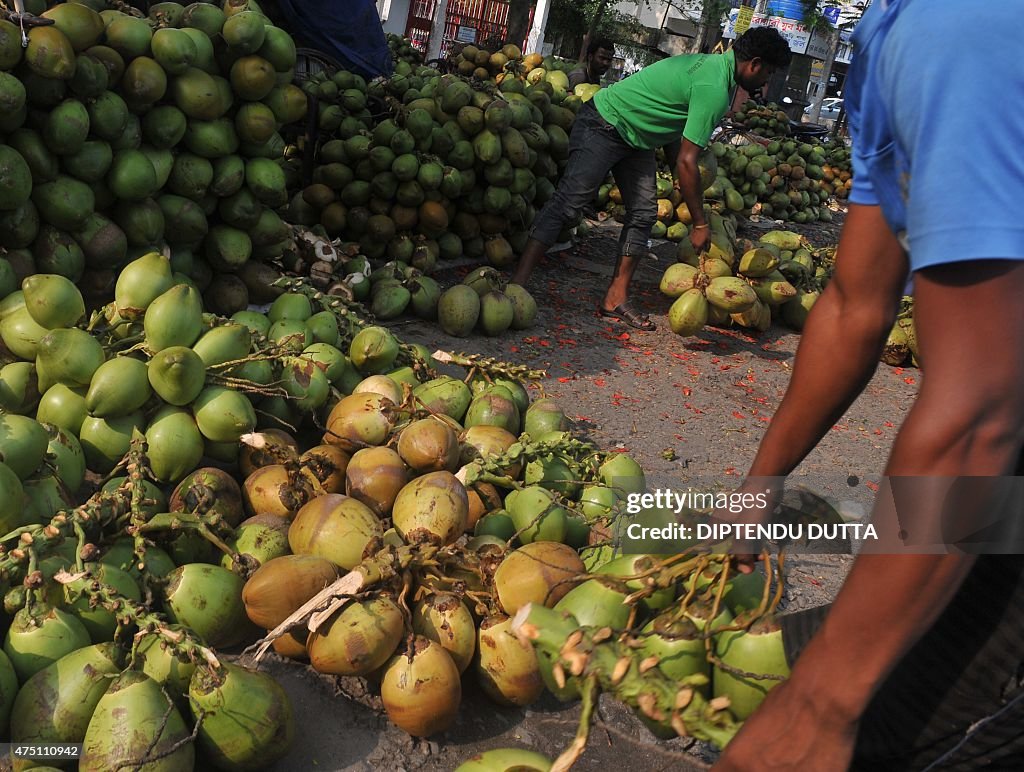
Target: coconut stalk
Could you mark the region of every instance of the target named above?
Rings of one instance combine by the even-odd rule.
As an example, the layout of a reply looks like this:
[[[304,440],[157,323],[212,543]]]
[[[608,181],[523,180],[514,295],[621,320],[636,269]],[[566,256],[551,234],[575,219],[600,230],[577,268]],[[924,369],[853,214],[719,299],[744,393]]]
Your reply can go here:
[[[157,635],[180,656],[192,662],[204,661],[212,667],[219,668],[220,663],[215,653],[189,629],[180,625],[172,624],[162,615],[149,609],[146,605],[120,594],[116,589],[93,578],[88,571],[71,573],[61,570],[53,578],[63,586],[84,578],[90,579],[78,591],[89,599],[90,606],[101,606],[115,616],[119,627],[125,629],[133,626],[138,630],[133,637],[131,663],[136,659],[138,645],[145,636],[153,634]]]
[[[568,482],[587,483],[596,481],[597,477],[586,474],[585,461],[594,456],[595,449],[592,445],[573,438],[567,438],[556,441],[532,442],[515,442],[503,454],[490,456],[485,460],[472,461],[467,467],[464,484],[469,485],[479,482],[489,483],[505,487],[522,488],[522,483],[505,475],[504,470],[511,466],[553,456],[562,456],[573,470],[582,478]]]
[[[438,350],[432,355],[439,363],[459,365],[469,371],[465,380],[469,381],[478,373],[488,379],[499,378],[507,378],[520,381],[529,380],[538,381],[547,378],[547,372],[543,370],[532,369],[527,366],[503,361],[493,357],[486,357],[476,354],[447,352]]]
[[[308,280],[295,277],[283,277],[273,282],[271,286],[283,289],[288,292],[305,295],[310,301],[324,310],[332,312],[339,322],[340,347],[347,349],[355,332],[371,324],[372,314],[362,305],[352,300],[336,295],[328,295],[312,286]]]
[[[693,675],[678,681],[670,678],[657,669],[658,657],[643,658],[628,641],[616,640],[610,628],[579,627],[571,616],[531,603],[523,607],[513,618],[510,630],[523,641],[528,642],[552,658],[553,676],[560,687],[571,681],[578,683],[583,693],[603,691],[630,705],[648,720],[677,734],[711,742],[722,748],[738,730],[739,726],[727,711],[728,700],[717,698],[707,702],[696,691],[709,680],[703,675]],[[558,761],[555,769],[566,770],[579,757],[586,742],[586,731],[581,727],[571,747]],[[586,723],[590,723],[591,715],[586,715]]]
[[[133,521],[145,520],[143,506],[148,503],[142,483],[150,474],[145,452],[145,438],[137,432],[132,439],[129,451],[111,473],[111,477],[124,473],[129,477],[124,485],[111,493],[97,492],[85,503],[75,509],[60,511],[46,524],[26,525],[0,537],[0,577],[9,581],[23,578],[34,573],[38,557],[49,553],[66,539],[73,538],[77,539],[76,566],[79,570],[95,551],[94,543],[107,533],[120,533]],[[145,545],[136,540],[136,556],[144,563]]]
[[[440,548],[429,544],[418,544],[384,548],[323,589],[272,630],[261,640],[243,652],[243,657],[252,656],[255,663],[259,661],[276,640],[293,628],[305,624],[309,632],[315,632],[340,609],[350,601],[374,586],[403,576],[411,566],[429,564],[437,554]]]

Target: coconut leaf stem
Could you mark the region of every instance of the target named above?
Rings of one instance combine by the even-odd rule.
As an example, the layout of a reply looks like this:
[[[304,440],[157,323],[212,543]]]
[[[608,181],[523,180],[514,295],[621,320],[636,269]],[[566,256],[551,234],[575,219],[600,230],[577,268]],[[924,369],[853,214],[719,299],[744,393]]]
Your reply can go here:
[[[597,679],[594,675],[590,675],[583,682],[581,686],[581,712],[577,732],[571,744],[553,763],[550,772],[567,772],[575,763],[584,752],[588,740],[594,712],[599,694]]]

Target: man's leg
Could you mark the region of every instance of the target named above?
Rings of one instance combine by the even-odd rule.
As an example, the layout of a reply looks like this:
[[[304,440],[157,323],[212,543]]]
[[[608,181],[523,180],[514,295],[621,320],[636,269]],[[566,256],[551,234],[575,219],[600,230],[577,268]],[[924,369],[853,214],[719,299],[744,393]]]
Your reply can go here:
[[[568,162],[554,194],[541,210],[533,225],[531,237],[521,255],[511,279],[513,283],[525,286],[535,266],[566,224],[573,221],[596,193],[614,163],[629,149],[613,128],[604,123],[594,107],[581,109],[571,133]]]
[[[928,632],[958,591],[977,559],[970,555],[879,555],[860,555],[820,631],[802,653],[789,680],[772,691],[727,750],[716,770],[794,770],[830,772],[845,769],[853,759],[858,726],[871,701],[907,652]],[[920,394],[897,437],[886,471],[887,477],[952,478],[959,476],[993,477],[1012,474],[1024,442],[1024,357],[1020,356],[1024,341],[1024,262],[976,261],[926,269],[915,274],[915,320],[925,374]],[[895,514],[902,522],[908,514],[919,524],[929,517],[939,518],[947,501],[921,499],[912,512],[895,512],[880,495],[875,514]],[[946,689],[949,684],[921,684],[921,688]]]
[[[627,210],[619,241],[620,253],[613,279],[608,288],[602,304],[603,310],[610,311],[627,303],[630,282],[640,259],[647,254],[651,228],[657,218],[656,159],[653,151],[636,151],[618,162],[613,168],[613,173],[622,195]]]

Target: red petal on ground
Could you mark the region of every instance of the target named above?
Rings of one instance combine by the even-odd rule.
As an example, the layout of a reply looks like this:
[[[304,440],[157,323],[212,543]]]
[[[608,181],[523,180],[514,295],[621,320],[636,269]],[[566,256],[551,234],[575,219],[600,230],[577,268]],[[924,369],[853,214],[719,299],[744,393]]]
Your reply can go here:
[[[879,487],[876,483],[869,481],[868,480],[865,484],[870,490],[874,491],[878,491]]]
[[[902,367],[896,367],[895,369],[894,367],[894,372],[896,375],[900,375],[904,372],[904,368]]]
[[[551,346],[551,342],[545,339],[538,340],[538,344],[543,347],[549,347]]]
[[[737,470],[733,467],[727,467],[724,471],[725,474],[730,475],[736,475],[738,474]]]
[[[746,379],[751,382],[754,382],[756,379],[753,373],[749,373],[746,375]]]
[[[720,371],[726,371],[735,367],[735,365],[721,365],[719,368]]]
[[[882,430],[878,429],[875,429],[874,432],[875,435],[881,435],[883,434]]]
[[[912,377],[908,377],[904,379],[904,382],[911,385],[916,383],[916,380]]]
[[[622,341],[628,341],[630,338],[630,334],[625,332],[615,337],[619,340]]]
[[[686,396],[691,396],[693,390],[689,387],[683,387],[682,389],[682,393]]]
[[[510,352],[513,353],[518,353],[521,349],[517,346],[513,345],[509,347]]]
[[[894,423],[893,423],[889,421],[885,421],[884,424],[886,427],[890,427],[890,428],[895,426]]]
[[[569,377],[560,377],[557,379],[559,383],[567,383],[573,380],[573,378]]]
[[[599,387],[603,387],[607,384],[604,378],[596,378],[593,382],[594,385]]]
[[[746,416],[745,416],[741,413],[737,411],[733,411],[732,414],[733,417],[738,419],[745,420]]]

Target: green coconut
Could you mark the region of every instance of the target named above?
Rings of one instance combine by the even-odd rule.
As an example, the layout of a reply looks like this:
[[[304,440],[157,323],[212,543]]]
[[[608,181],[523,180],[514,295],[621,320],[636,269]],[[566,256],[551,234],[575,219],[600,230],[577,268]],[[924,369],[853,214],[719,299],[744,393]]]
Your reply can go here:
[[[196,422],[202,435],[210,441],[220,443],[237,442],[242,435],[252,432],[256,425],[256,415],[251,402],[245,395],[232,389],[219,386],[209,386],[204,389],[195,400],[192,407]]]
[[[197,341],[202,329],[202,301],[200,295],[194,288],[180,284],[166,291],[158,297],[147,307],[144,318],[144,326],[147,346],[155,353],[172,346],[191,346]]]
[[[140,360],[125,356],[117,356],[99,366],[92,377],[86,397],[86,406],[91,415],[103,418],[116,418],[133,412],[144,406],[151,394],[147,364]]]

